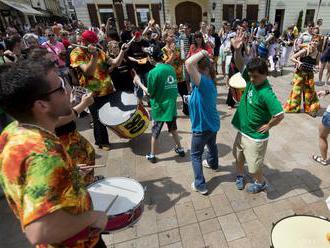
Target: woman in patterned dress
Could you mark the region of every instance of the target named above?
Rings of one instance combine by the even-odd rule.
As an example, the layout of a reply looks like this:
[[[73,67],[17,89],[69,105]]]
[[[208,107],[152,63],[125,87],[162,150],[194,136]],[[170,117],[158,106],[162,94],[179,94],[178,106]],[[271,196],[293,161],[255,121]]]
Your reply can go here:
[[[175,36],[173,31],[172,30],[168,30],[163,33],[163,38],[166,44],[165,45],[162,49],[163,53],[163,59],[164,63],[172,65],[174,68],[176,73],[178,85],[178,90],[183,102],[183,112],[185,115],[189,115],[188,104],[183,101],[183,97],[184,95],[188,95],[188,86],[185,79],[184,74],[184,60],[181,59],[180,48],[176,47],[175,40]]]
[[[292,81],[293,87],[291,92],[289,98],[284,106],[285,112],[290,113],[299,113],[301,110],[302,94],[303,96],[303,102],[304,112],[314,117],[315,117],[320,107],[319,99],[315,90],[314,73],[314,67],[318,64],[319,58],[318,46],[320,38],[318,35],[314,35],[309,45],[293,55],[291,59],[296,65],[296,70]]]

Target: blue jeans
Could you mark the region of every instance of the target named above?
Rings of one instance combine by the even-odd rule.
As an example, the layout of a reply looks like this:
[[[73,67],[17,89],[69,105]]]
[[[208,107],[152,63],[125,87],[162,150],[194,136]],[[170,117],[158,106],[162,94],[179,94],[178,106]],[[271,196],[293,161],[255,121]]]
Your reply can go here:
[[[192,134],[191,151],[191,155],[192,165],[194,173],[195,179],[194,183],[196,188],[202,190],[206,189],[206,185],[205,180],[203,173],[202,162],[202,157],[204,150],[205,144],[208,148],[207,157],[207,161],[210,166],[214,170],[218,168],[218,151],[216,143],[216,137],[217,133],[212,132],[208,131],[202,132],[195,132]]]

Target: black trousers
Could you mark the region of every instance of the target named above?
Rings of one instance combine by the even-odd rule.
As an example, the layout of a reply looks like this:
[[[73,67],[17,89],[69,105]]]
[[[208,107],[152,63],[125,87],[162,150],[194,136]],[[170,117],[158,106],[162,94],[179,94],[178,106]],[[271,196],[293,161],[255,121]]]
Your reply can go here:
[[[95,144],[98,145],[102,145],[109,144],[109,139],[107,129],[99,120],[99,118],[98,114],[99,110],[105,103],[109,102],[109,95],[105,96],[97,97],[94,97],[94,102],[89,108],[90,111],[92,116],[94,128],[94,132]]]
[[[185,103],[183,99],[183,95],[188,95],[188,91],[187,84],[186,82],[179,82],[178,85],[178,91],[182,99],[183,107],[183,112],[185,115],[189,115],[189,113],[188,104]]]

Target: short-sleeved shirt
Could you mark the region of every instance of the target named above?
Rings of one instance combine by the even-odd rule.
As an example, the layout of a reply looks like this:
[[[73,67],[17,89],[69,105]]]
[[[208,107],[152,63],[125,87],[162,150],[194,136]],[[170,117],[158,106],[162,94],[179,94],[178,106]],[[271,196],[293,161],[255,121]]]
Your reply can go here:
[[[0,137],[0,183],[3,189],[9,205],[21,223],[22,229],[33,222],[60,209],[74,215],[81,214],[92,209],[91,200],[83,181],[76,166],[71,161],[70,157],[56,136],[47,131],[31,125],[20,125],[15,121],[5,128]],[[98,236],[92,235],[84,240],[80,240],[72,247],[77,248],[83,248],[92,247],[98,240]],[[62,248],[68,247],[63,244],[55,245],[38,245],[37,247],[41,248],[50,247]]]
[[[177,113],[177,108],[176,104],[178,92],[176,74],[174,68],[170,65],[161,63],[156,65],[156,67],[149,72],[148,77],[148,83],[147,88],[150,96],[151,110],[152,119],[156,121],[164,121],[168,122],[173,120]]]
[[[98,51],[98,58],[96,64],[96,69],[92,76],[88,76],[83,73],[79,73],[79,81],[81,86],[86,88],[93,92],[94,92],[95,96],[104,96],[109,94],[113,92],[113,83],[108,70],[107,58],[105,53],[102,51]],[[77,47],[77,48],[73,49],[70,55],[70,59],[71,67],[77,68],[81,65],[89,63],[93,56],[85,49]]]
[[[261,133],[257,131],[261,126],[266,124],[270,121],[272,117],[283,113],[283,109],[281,104],[277,98],[270,85],[267,79],[263,84],[257,86],[253,84],[250,80],[247,70],[244,70],[243,74],[243,78],[245,79],[247,84],[243,94],[238,108],[232,120],[233,126],[239,130],[242,134],[247,136],[252,139],[261,141],[269,139],[269,132]]]
[[[189,110],[191,123],[193,132],[202,132],[206,131],[217,132],[220,127],[220,121],[219,114],[216,108],[217,100],[217,92],[215,84],[213,80],[201,74],[201,78],[199,86],[193,85],[192,89],[192,93],[189,102]]]

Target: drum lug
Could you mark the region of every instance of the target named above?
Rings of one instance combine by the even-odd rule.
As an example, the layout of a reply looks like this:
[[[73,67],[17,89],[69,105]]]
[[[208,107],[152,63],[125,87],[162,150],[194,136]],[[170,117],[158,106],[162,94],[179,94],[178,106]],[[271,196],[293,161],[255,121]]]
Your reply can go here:
[[[147,186],[144,186],[143,188],[145,193],[147,190]]]
[[[323,216],[319,216],[320,218],[328,221],[330,220],[328,218]]]

